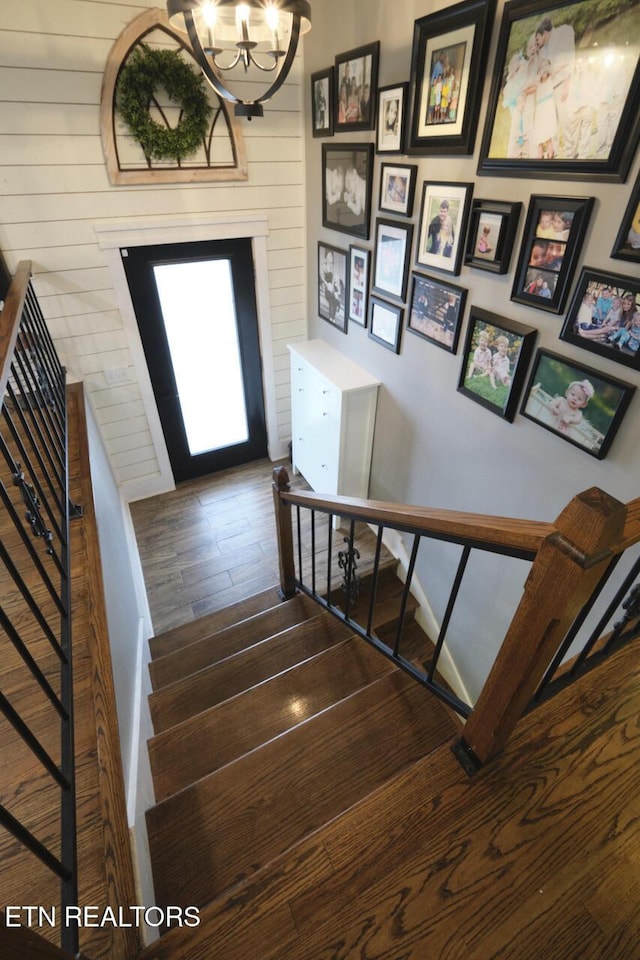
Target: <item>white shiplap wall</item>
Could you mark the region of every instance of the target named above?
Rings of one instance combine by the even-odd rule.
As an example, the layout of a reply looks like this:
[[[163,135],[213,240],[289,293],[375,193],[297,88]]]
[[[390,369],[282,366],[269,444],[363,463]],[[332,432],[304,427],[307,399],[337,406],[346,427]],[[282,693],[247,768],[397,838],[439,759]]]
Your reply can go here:
[[[11,271],[21,259],[33,260],[34,285],[62,359],[71,375],[85,379],[114,472],[126,495],[128,486],[140,497],[148,480],[151,491],[159,473],[159,463],[106,257],[99,247],[94,226],[98,221],[122,224],[189,217],[228,218],[240,214],[268,218],[267,261],[276,435],[271,437],[273,451],[283,447],[291,432],[287,342],[306,335],[301,61],[299,57],[283,89],[265,110],[265,119],[242,123],[248,159],[249,180],[239,183],[113,187],[108,181],[100,136],[100,99],[103,71],[111,47],[123,28],[144,10],[163,3],[92,0],[23,0],[18,4],[0,3],[0,247]],[[126,368],[130,380],[122,385],[108,385],[104,371]]]

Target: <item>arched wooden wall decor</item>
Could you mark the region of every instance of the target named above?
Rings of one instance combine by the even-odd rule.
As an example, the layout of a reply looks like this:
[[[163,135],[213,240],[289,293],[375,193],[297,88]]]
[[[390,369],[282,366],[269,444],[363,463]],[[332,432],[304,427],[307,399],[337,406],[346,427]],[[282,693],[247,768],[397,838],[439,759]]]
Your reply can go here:
[[[143,41],[151,46],[167,47],[167,36],[172,41],[171,48],[183,50],[188,58],[193,59],[190,48],[181,35],[171,27],[165,12],[156,7],[143,13],[128,25],[116,41],[109,55],[103,79],[101,99],[101,132],[108,173],[112,184],[179,183],[190,183],[202,181],[235,181],[248,179],[247,164],[243,134],[238,120],[230,113],[224,100],[218,97],[213,89],[208,89],[213,111],[209,133],[198,152],[180,161],[149,160],[116,112],[115,97],[119,74],[133,52]],[[159,123],[177,124],[180,117],[180,107],[168,99],[150,106],[151,115]]]

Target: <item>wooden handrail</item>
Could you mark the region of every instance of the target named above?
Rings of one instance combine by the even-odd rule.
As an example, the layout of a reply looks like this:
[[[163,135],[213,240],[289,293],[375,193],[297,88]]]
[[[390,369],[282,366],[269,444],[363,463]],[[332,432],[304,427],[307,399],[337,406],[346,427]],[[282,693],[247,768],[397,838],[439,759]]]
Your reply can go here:
[[[19,262],[17,269],[10,286],[0,317],[0,398],[4,397],[10,374],[10,367],[12,362],[31,275],[32,261],[25,260]]]
[[[544,541],[556,531],[554,525],[546,522],[515,519],[443,509],[436,509],[339,496],[320,495],[312,492],[292,492],[280,486],[280,493],[283,500],[291,504],[305,506],[322,512],[337,514],[358,521],[377,523],[418,534],[454,541],[463,541],[477,547],[485,546],[533,558]]]

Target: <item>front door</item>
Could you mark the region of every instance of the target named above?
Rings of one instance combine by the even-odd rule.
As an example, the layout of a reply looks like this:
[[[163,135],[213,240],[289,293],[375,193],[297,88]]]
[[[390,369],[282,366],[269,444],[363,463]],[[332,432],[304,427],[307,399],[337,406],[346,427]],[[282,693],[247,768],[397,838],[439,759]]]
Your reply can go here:
[[[121,253],[175,481],[190,479],[266,456],[267,442],[251,239],[238,239],[125,248]]]

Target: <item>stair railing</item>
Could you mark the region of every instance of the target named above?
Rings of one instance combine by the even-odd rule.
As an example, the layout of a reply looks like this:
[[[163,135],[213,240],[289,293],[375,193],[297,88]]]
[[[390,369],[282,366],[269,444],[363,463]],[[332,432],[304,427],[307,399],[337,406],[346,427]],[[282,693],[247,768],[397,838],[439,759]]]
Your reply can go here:
[[[640,541],[640,497],[626,506],[595,487],[573,498],[554,524],[407,506],[290,490],[286,469],[274,470],[273,489],[280,558],[281,598],[288,598],[301,590],[455,710],[465,720],[464,733],[453,749],[460,762],[470,774],[501,751],[519,719],[640,635],[640,558],[633,549]],[[460,590],[472,550],[494,553],[532,562],[522,597],[475,706],[458,698],[438,677],[440,659],[455,604],[469,602]],[[461,545],[462,551],[432,656],[422,670],[402,652],[404,617],[420,545],[425,538]],[[382,642],[372,627],[381,545],[387,529],[410,535],[413,540],[395,637],[391,644]],[[355,523],[364,522],[377,532],[372,575],[373,582],[366,625],[355,622],[349,614],[354,591]],[[336,562],[334,518],[349,530]],[[318,517],[327,517],[326,532],[318,538]],[[345,570],[343,584],[335,584],[335,565]],[[296,516],[296,538],[293,531],[292,506]],[[615,578],[625,564],[626,572]],[[596,626],[588,627],[595,616]]]
[[[82,511],[70,503],[68,494],[67,425],[64,370],[57,355],[30,280],[31,262],[21,261],[11,284],[0,318],[0,381],[2,404],[0,439],[0,496],[2,500],[0,552],[0,620],[4,650],[0,675],[0,710],[23,744],[24,763],[35,757],[37,771],[43,768],[59,799],[57,835],[43,839],[21,813],[24,793],[29,791],[29,780],[21,766],[4,764],[0,800],[0,824],[59,880],[61,915],[77,903],[77,872],[70,585],[69,519]],[[61,923],[61,948],[74,956],[79,952],[77,923]]]

